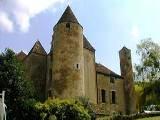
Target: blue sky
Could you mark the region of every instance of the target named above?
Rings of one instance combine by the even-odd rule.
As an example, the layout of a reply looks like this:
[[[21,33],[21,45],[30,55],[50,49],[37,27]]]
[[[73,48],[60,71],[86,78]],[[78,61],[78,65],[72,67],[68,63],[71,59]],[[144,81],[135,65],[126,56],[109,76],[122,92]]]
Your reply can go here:
[[[105,65],[109,68],[118,73],[120,73],[119,62],[119,56],[118,51],[124,46],[125,46],[132,50],[132,54],[133,64],[138,62],[138,59],[135,53],[136,49],[136,44],[142,39],[151,37],[155,42],[160,43],[160,4],[160,0],[101,0],[97,1],[89,0],[70,0],[69,3],[75,15],[82,26],[83,26],[85,35],[90,42],[95,47],[96,51],[96,61]],[[68,1],[62,0],[33,0],[28,0],[27,2],[24,0],[15,0],[14,3],[9,0],[2,0],[0,3],[0,51],[2,52],[6,48],[10,48],[17,52],[24,50],[27,54],[30,50],[38,38],[47,52],[49,51],[50,47],[51,40],[53,32],[53,28],[61,16],[68,4]]]

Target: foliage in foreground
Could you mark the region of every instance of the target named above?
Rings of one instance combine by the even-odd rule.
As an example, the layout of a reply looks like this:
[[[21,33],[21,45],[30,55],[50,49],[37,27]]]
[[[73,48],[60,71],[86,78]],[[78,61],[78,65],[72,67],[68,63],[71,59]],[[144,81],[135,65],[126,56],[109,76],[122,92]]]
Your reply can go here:
[[[146,106],[156,105],[159,106],[160,104],[160,81],[154,81],[150,82],[137,82],[135,86],[136,96],[137,96],[136,100],[137,106],[138,111],[141,112],[145,109],[146,111]],[[159,107],[157,110],[160,109]]]
[[[25,79],[24,70],[24,68],[22,64],[16,59],[16,55],[15,54],[12,50],[8,49],[6,49],[5,52],[0,54],[0,93],[3,89],[4,90],[6,91],[5,98],[5,102],[7,106],[7,115],[8,119],[11,119],[20,120],[22,116],[22,110],[21,110],[26,100],[34,97],[34,90],[31,82]]]
[[[11,50],[6,48],[5,52],[0,54],[0,91],[4,90],[6,91],[5,102],[7,105],[7,119],[14,120],[66,120],[90,120],[91,118],[92,113],[93,113],[89,105],[90,105],[88,100],[84,99],[78,100],[61,100],[57,99],[53,100],[48,100],[44,103],[37,102],[35,91],[34,87],[31,85],[33,85],[30,80],[26,80],[25,73],[25,68],[24,68],[22,63],[20,63],[16,58],[16,54]]]
[[[140,114],[126,115],[118,115],[118,114],[112,117],[111,120],[135,120],[141,118],[146,118],[151,117],[160,116],[160,113],[149,113],[151,114],[144,113],[140,113]]]
[[[147,38],[149,39],[140,40],[142,41],[137,45],[137,54],[139,55],[140,59],[139,64],[136,64],[135,67],[135,77],[136,81],[135,88],[137,99],[137,108],[139,112],[143,111],[144,107],[145,106],[156,105],[160,105],[160,67],[160,45],[154,42],[153,42],[151,38]]]
[[[31,103],[26,106],[29,106],[25,108],[28,109],[25,111],[30,112],[26,114],[25,119],[26,120],[30,119],[31,120],[50,120],[51,117],[58,120],[90,120],[91,118],[88,112],[88,109],[85,109],[80,101],[71,99],[70,100],[68,99],[62,100],[58,99],[54,99],[54,100],[49,99],[43,103],[37,102],[39,103],[29,102]]]

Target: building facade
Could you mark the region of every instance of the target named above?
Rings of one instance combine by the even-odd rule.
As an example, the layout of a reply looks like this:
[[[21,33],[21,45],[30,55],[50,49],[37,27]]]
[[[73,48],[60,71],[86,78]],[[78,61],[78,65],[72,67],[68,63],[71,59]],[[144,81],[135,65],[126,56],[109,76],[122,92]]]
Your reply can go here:
[[[32,80],[35,87],[38,95],[41,100],[47,99],[48,97],[65,99],[63,98],[72,98],[84,96],[88,98],[92,103],[102,107],[105,113],[109,113],[118,112],[125,114],[135,113],[134,93],[133,80],[133,75],[131,57],[131,51],[124,46],[119,52],[120,60],[121,76],[117,74],[101,64],[96,63],[95,58],[95,50],[93,46],[89,42],[83,33],[83,28],[78,21],[72,11],[70,7],[68,6],[60,19],[54,27],[53,32],[50,53],[49,51],[48,55],[38,40],[33,47],[27,55],[21,51],[18,55],[17,53],[17,58],[22,61],[26,66],[27,79]]]

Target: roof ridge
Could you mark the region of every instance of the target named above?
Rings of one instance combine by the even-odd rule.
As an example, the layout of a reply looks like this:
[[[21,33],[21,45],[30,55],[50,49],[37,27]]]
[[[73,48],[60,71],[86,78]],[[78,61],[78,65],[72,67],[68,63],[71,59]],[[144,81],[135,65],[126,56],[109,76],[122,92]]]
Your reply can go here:
[[[83,47],[93,52],[95,52],[95,49],[90,43],[87,39],[83,33]]]
[[[99,63],[96,63],[96,71],[100,73],[105,74],[110,76],[119,77],[117,78],[122,78],[122,76],[114,72],[105,66]]]

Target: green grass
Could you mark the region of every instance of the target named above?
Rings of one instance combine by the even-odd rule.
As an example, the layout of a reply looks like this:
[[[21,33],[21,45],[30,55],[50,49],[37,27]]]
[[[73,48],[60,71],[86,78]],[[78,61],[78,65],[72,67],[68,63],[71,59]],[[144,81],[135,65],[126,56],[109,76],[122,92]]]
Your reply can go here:
[[[158,117],[151,117],[138,119],[136,120],[160,120],[160,116],[156,116]]]

